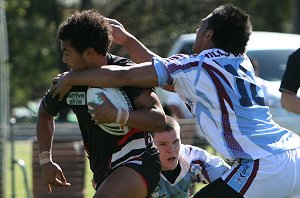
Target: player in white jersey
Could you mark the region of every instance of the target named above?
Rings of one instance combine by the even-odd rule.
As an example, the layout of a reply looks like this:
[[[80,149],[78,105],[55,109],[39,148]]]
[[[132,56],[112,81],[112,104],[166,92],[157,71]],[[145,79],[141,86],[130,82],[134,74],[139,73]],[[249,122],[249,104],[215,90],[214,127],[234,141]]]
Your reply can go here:
[[[160,86],[166,89],[175,91],[190,107],[207,139],[216,150],[224,157],[236,163],[221,177],[200,190],[195,196],[204,198],[235,197],[267,198],[300,197],[300,136],[280,126],[274,122],[264,101],[262,88],[257,83],[251,63],[245,54],[245,50],[252,28],[249,15],[232,5],[225,4],[218,7],[214,11],[201,21],[193,47],[194,55],[177,55],[167,58],[154,57],[152,61],[125,68],[109,67],[96,68],[78,72],[74,71],[67,74],[52,88],[53,95],[58,95],[62,98],[73,85],[90,85],[106,87],[134,86],[147,87]],[[127,50],[140,51],[145,47],[131,35],[128,40],[124,41]],[[105,115],[115,116],[112,105],[107,103],[100,107],[108,107],[106,112],[98,112],[95,118],[101,122],[105,122]],[[149,56],[153,55],[152,51]]]
[[[194,184],[202,182],[207,183],[211,182],[221,177],[230,167],[224,160],[219,157],[211,155],[206,151],[200,148],[190,145],[181,144],[180,133],[180,125],[175,119],[169,116],[165,116],[167,122],[165,130],[161,132],[152,132],[154,143],[157,147],[160,153],[161,169],[161,176],[159,184],[150,197],[155,198],[162,197],[171,198],[169,197],[183,198],[187,198],[191,196],[190,192]]]

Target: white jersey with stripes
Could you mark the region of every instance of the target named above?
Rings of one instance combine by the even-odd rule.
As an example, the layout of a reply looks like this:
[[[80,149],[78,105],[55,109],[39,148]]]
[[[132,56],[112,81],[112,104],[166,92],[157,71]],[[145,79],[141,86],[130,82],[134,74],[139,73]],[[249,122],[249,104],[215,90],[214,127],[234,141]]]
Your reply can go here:
[[[165,197],[168,198],[174,197],[179,198],[186,198],[190,197],[189,191],[192,186],[192,184],[201,182],[205,183],[209,183],[221,177],[230,167],[224,160],[219,157],[211,155],[206,151],[200,148],[194,146],[181,144],[179,159],[180,168],[180,173],[176,178],[174,183],[169,182],[167,178],[162,174],[161,175],[160,181],[157,187],[150,197],[153,198]]]
[[[300,137],[294,133],[286,129],[281,127],[273,121],[267,105],[265,105],[263,91],[257,82],[250,60],[246,55],[234,55],[226,52],[220,49],[214,48],[202,52],[198,55],[186,55],[180,54],[172,56],[168,58],[154,57],[152,63],[155,67],[160,87],[169,84],[174,85],[174,88],[184,102],[191,107],[191,111],[196,118],[199,125],[207,139],[211,144],[221,155],[230,160],[241,159],[256,159],[268,156],[291,149],[300,147]]]

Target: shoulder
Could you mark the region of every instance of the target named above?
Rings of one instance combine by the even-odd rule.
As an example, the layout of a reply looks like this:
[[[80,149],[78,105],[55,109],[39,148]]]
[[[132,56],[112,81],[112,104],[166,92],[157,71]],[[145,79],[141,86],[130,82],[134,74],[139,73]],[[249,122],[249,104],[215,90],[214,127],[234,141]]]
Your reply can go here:
[[[114,65],[129,66],[134,64],[134,62],[133,61],[129,59],[124,57],[118,56],[111,54],[107,54],[108,65]]]
[[[180,155],[185,156],[185,158],[187,158],[190,163],[199,162],[203,164],[217,164],[224,161],[220,157],[213,155],[212,155],[205,150],[191,145],[184,145],[182,144],[180,152]]]
[[[181,155],[184,155],[192,161],[196,159],[198,159],[203,160],[207,158],[206,156],[210,155],[208,153],[208,152],[198,147],[194,147],[196,146],[182,144],[181,146],[181,150],[180,151]]]
[[[291,54],[290,57],[297,58],[299,59],[300,57],[300,48],[298,49]]]
[[[153,56],[152,61],[155,65],[155,63],[162,63],[166,65],[172,66],[179,65],[183,65],[191,61],[191,60],[198,59],[197,55],[195,54],[188,55],[186,54],[175,54],[171,56],[166,58],[158,57],[154,57]]]
[[[299,49],[295,51],[289,56],[288,60],[287,67],[294,66],[298,68],[299,68],[298,65],[298,64],[300,61],[300,47]]]

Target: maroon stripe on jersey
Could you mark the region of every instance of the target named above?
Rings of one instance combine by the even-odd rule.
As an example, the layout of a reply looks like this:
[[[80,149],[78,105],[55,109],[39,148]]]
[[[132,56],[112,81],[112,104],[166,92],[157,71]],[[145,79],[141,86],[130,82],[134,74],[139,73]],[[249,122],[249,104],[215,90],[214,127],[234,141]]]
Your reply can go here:
[[[199,65],[199,61],[193,61],[195,62],[190,62],[186,64],[180,65],[175,64],[177,63],[172,63],[168,65],[168,70],[169,68],[170,73],[173,73],[178,70],[185,70],[193,67],[197,67]]]
[[[237,158],[250,157],[244,151],[240,144],[235,138],[233,134],[230,122],[228,111],[226,104],[230,106],[233,111],[235,111],[231,99],[226,91],[226,90],[223,84],[219,78],[221,78],[232,90],[232,88],[229,82],[224,75],[218,70],[212,66],[204,62],[202,66],[211,78],[215,86],[217,92],[221,110],[222,115],[221,115],[223,131],[224,137],[228,147],[231,151],[236,159]],[[225,105],[225,101],[227,102]]]
[[[205,170],[205,165],[203,161],[199,160],[195,160],[191,162],[194,164],[199,164],[202,169],[202,173],[206,180],[210,183],[211,182],[209,176],[209,175],[206,169]]]
[[[231,179],[236,173],[239,168],[240,168],[241,164],[240,163],[237,167],[236,166],[232,172],[231,170],[231,172],[226,178],[224,181],[226,183],[230,182],[228,181],[231,180]]]
[[[244,196],[244,195],[249,188],[256,176],[259,168],[259,160],[257,159],[258,160],[254,160],[254,163],[252,171],[247,181],[243,187],[240,192],[240,194]]]
[[[124,144],[128,141],[129,137],[130,137],[135,133],[143,133],[145,132],[138,129],[133,128],[129,131],[128,132],[128,133],[124,135],[122,139],[118,141],[118,145],[120,146]]]

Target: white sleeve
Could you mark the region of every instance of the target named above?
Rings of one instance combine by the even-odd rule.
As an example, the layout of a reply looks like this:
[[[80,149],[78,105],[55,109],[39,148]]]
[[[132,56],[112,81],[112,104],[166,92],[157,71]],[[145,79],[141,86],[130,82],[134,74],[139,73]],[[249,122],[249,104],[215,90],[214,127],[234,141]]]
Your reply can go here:
[[[198,164],[201,166],[202,170],[201,172],[205,179],[209,182],[211,182],[217,179],[223,175],[230,167],[222,158],[210,154],[206,151],[200,148],[194,146],[188,145],[181,145],[185,147],[186,154],[190,160],[191,166],[192,168],[193,164]]]

